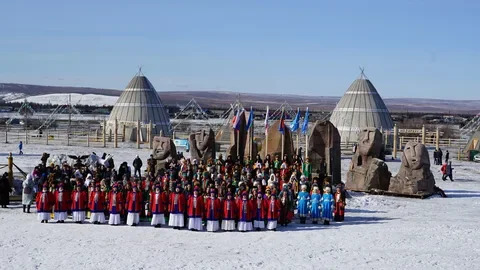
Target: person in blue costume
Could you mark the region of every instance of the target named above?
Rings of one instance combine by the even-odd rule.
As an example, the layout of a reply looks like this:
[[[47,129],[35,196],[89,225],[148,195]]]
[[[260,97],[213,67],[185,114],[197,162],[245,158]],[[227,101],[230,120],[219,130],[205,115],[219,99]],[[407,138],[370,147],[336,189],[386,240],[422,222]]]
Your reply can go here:
[[[330,222],[333,218],[333,207],[334,201],[332,193],[331,195],[331,191],[330,187],[326,187],[325,186],[323,195],[320,202],[321,202],[322,211],[321,212],[321,216],[324,220],[324,225],[329,225]]]
[[[298,195],[297,198],[298,202],[297,207],[297,209],[301,224],[305,224],[308,213],[308,204],[310,199],[310,195],[307,191],[307,187],[306,185],[302,185],[301,190]]]
[[[317,224],[319,219],[320,219],[321,213],[320,208],[321,210],[320,202],[322,197],[319,190],[318,186],[313,186],[313,189],[312,194],[310,200],[310,213],[312,220],[312,224]]]

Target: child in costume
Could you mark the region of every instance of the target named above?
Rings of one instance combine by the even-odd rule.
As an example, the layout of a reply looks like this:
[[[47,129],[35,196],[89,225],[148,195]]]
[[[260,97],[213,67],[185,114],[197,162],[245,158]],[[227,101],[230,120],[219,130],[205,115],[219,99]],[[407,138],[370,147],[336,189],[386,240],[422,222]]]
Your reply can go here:
[[[207,200],[205,206],[205,213],[207,221],[207,231],[212,232],[218,231],[220,227],[219,225],[219,221],[221,213],[221,204],[220,200],[216,197],[216,193],[215,189],[212,188],[210,191],[210,196]]]
[[[277,223],[280,213],[280,207],[281,209],[280,203],[277,199],[275,193],[272,193],[268,202],[267,221],[268,219],[267,228],[269,230],[271,230],[276,231]]]
[[[82,186],[81,182],[77,182],[76,188],[73,192],[71,196],[71,200],[72,202],[71,207],[73,219],[74,222],[80,224],[85,220],[86,212],[85,210],[87,205],[87,194],[86,192],[82,190]]]
[[[321,208],[322,206],[321,216],[324,220],[324,225],[329,225],[330,222],[333,218],[333,205],[334,201],[333,196],[332,196],[330,187],[325,187],[324,189],[324,193],[321,199]]]
[[[185,226],[184,225],[184,213],[186,205],[185,197],[183,193],[182,191],[181,193],[181,186],[177,185],[175,189],[175,192],[170,194],[169,205],[169,213],[170,211],[169,220],[169,226],[173,227],[175,229],[180,229]]]
[[[189,197],[188,202],[188,229],[194,231],[200,231],[203,229],[202,222],[204,207],[204,202],[203,197],[199,194],[200,190],[198,186],[197,185],[194,189],[193,193],[194,194]]]
[[[334,220],[337,221],[343,221],[344,219],[344,215],[346,203],[345,193],[346,192],[342,191],[342,187],[343,186],[339,185],[336,187],[336,191],[334,195],[335,206],[334,213]]]
[[[101,224],[105,223],[105,216],[104,212],[105,196],[101,189],[100,183],[96,183],[95,185],[95,189],[94,191],[90,193],[89,204],[89,208],[91,212],[90,221],[91,223],[96,224]]]
[[[308,213],[308,204],[310,199],[310,195],[307,191],[307,187],[306,185],[302,185],[301,190],[298,195],[297,200],[298,200],[297,204],[297,208],[298,214],[300,218],[300,222],[301,224],[305,224]]]
[[[253,224],[253,227],[258,231],[265,228],[265,224],[266,214],[268,207],[268,203],[266,199],[264,199],[262,192],[258,192],[254,202],[254,208],[255,216]]]
[[[242,196],[240,201],[239,202],[238,207],[239,217],[238,226],[238,230],[244,232],[253,230],[252,220],[253,214],[253,212],[252,201],[248,200],[248,195],[246,191],[244,191],[241,196]]]
[[[321,212],[320,209],[321,209],[320,202],[322,196],[321,195],[318,186],[313,186],[313,191],[310,200],[310,213],[312,220],[312,224],[317,224],[319,219],[320,219]]]
[[[134,182],[132,185],[132,191],[129,191],[127,195],[126,202],[126,207],[128,212],[127,219],[127,225],[133,226],[137,226],[139,224],[140,218],[140,212],[142,208],[142,194],[137,188],[137,184]]]
[[[68,192],[64,190],[64,184],[60,183],[57,190],[55,191],[54,196],[55,200],[54,211],[54,220],[58,223],[64,223],[64,222],[67,218],[67,214],[70,197]]]
[[[223,202],[223,212],[221,229],[225,231],[234,231],[235,229],[235,221],[237,213],[237,206],[235,201],[232,196],[232,192],[228,192],[226,198]]]
[[[109,194],[108,200],[109,204],[108,203],[109,217],[109,224],[112,225],[117,225],[121,224],[121,216],[120,216],[123,210],[123,194],[118,189],[118,184],[115,183],[112,188],[112,189]]]
[[[36,204],[38,220],[40,220],[42,224],[43,223],[47,223],[50,218],[51,208],[53,203],[53,199],[50,192],[48,192],[48,186],[46,182],[45,182],[42,187],[42,191],[37,194],[36,199]]]
[[[156,227],[157,228],[161,227],[161,225],[165,225],[165,219],[164,214],[166,206],[166,199],[165,194],[161,192],[161,187],[158,183],[155,187],[155,189],[152,193],[151,192],[149,205],[151,214],[152,214],[151,225]]]

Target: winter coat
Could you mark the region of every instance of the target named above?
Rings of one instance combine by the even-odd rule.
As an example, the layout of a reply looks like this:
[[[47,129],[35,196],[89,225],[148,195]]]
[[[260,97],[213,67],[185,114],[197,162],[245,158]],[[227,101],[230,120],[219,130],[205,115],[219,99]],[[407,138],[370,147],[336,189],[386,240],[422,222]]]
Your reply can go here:
[[[143,164],[140,158],[135,158],[133,162],[133,167],[137,169],[140,169],[143,165]]]
[[[36,204],[37,212],[40,213],[44,212],[51,213],[52,207],[54,200],[52,194],[49,192],[39,192],[37,195],[36,200]]]
[[[188,200],[188,217],[191,218],[201,218],[203,217],[204,205],[204,201],[203,197],[199,195],[200,196],[195,197],[194,195],[191,195]]]
[[[66,212],[69,208],[71,203],[70,199],[71,201],[70,193],[66,191],[60,192],[57,189],[54,194],[54,201],[55,199],[54,210],[56,212]]]
[[[321,208],[320,205],[321,195],[319,194],[313,194],[311,195],[310,204],[310,210],[311,218],[315,218],[317,219],[319,218],[321,213],[320,208]]]
[[[268,207],[267,212],[267,219],[270,220],[277,220],[279,217],[281,208],[280,201],[277,199],[273,199],[273,196],[272,198],[267,200]]]
[[[108,199],[108,209],[111,215],[112,214],[121,214],[123,210],[123,205],[124,201],[123,198],[123,194],[120,192],[116,192],[116,194],[113,190],[111,191],[110,191]]]
[[[71,210],[74,211],[85,211],[87,204],[87,193],[84,191],[74,191],[71,196]]]
[[[237,203],[232,198],[231,200],[225,199],[223,202],[223,207],[222,216],[223,220],[235,220],[237,215]]]
[[[321,199],[322,212],[321,210],[321,217],[328,220],[332,220],[333,218],[333,204],[334,202],[333,195],[329,193],[324,193]]]
[[[160,193],[157,194],[156,192],[151,192],[150,197],[150,202],[149,200],[150,208],[150,212],[153,214],[162,214],[165,212],[167,204],[167,199],[165,193],[160,192]]]
[[[238,206],[238,217],[239,221],[250,222],[254,216],[254,212],[253,205],[251,200],[243,200],[243,199],[239,201]]]
[[[217,198],[212,199],[212,198],[209,197],[206,202],[205,205],[205,216],[207,220],[211,220],[215,221],[220,219],[222,208],[220,200]]]
[[[301,191],[303,192],[299,192],[297,199],[298,199],[298,203],[297,207],[298,213],[300,216],[305,217],[308,213],[308,205],[310,198],[310,196],[308,192],[305,192]]]
[[[0,205],[8,205],[9,203],[9,194],[11,190],[11,189],[8,178],[6,177],[2,177],[0,180]]]
[[[142,193],[137,191],[138,192],[129,191],[131,192],[128,192],[126,200],[126,210],[130,213],[138,213],[141,211],[142,207],[142,201],[143,203],[142,197]]]
[[[95,213],[99,212],[103,213],[105,208],[105,196],[104,192],[100,191],[94,191],[90,193],[89,201],[88,205],[91,212]]]
[[[168,209],[171,214],[183,214],[185,210],[186,206],[186,202],[185,197],[183,193],[171,193],[170,196],[169,201],[169,205]]]
[[[25,205],[31,205],[34,199],[35,195],[35,191],[34,189],[35,185],[33,180],[33,176],[30,174],[28,174],[26,180],[24,180],[22,184],[23,188],[22,193],[22,204]]]

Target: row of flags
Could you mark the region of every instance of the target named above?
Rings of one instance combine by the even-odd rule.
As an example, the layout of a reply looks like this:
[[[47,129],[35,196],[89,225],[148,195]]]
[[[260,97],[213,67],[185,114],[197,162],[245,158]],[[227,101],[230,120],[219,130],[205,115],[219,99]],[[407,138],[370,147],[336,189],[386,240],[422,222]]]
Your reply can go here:
[[[295,133],[300,127],[300,111],[298,107],[297,113],[294,119],[290,125],[290,130]],[[240,130],[240,115],[246,110],[242,109],[243,110],[237,110],[237,114],[233,116],[232,123],[233,129]],[[309,112],[308,107],[307,107],[303,121],[301,129],[302,134],[306,134],[308,130]],[[248,130],[253,126],[254,118],[254,112],[251,106],[249,117],[247,121],[246,128]],[[282,134],[285,132],[285,113],[283,110],[280,117],[280,121],[279,130]],[[268,133],[269,123],[269,107],[267,107],[264,125],[265,133]]]

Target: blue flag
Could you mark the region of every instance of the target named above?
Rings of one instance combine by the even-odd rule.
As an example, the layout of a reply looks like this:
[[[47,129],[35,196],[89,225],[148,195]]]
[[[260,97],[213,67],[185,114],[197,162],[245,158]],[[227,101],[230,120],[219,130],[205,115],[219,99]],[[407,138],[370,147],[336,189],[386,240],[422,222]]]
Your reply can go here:
[[[284,134],[286,126],[285,128],[285,114],[283,110],[280,118],[280,122],[278,130],[280,133]]]
[[[254,114],[252,106],[250,109],[250,112],[246,127],[246,128],[248,131],[253,124],[254,118]]]
[[[237,114],[235,118],[235,121],[233,127],[236,130],[240,130],[241,120],[240,122],[241,117],[240,117],[243,112],[243,108],[240,112],[240,108],[237,112]]]
[[[308,106],[305,113],[304,121],[302,127],[302,134],[306,135],[305,134],[307,133],[308,129],[308,127],[309,115]]]
[[[296,132],[299,128],[300,112],[298,107],[297,112],[297,113],[295,117],[290,126],[290,128],[292,132]]]

